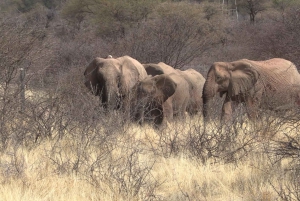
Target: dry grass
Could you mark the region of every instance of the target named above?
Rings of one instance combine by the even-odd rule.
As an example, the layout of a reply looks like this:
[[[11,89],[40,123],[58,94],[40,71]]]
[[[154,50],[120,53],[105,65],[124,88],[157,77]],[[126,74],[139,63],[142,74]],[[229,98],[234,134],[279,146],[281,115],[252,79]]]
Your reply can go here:
[[[140,127],[133,125],[124,126],[123,133],[117,136],[113,143],[117,143],[109,153],[96,147],[90,141],[84,148],[80,139],[68,134],[62,139],[47,139],[34,148],[29,149],[25,147],[10,145],[7,151],[1,155],[0,195],[1,199],[6,201],[15,200],[98,200],[226,200],[275,200],[278,196],[274,188],[277,184],[279,176],[290,163],[272,166],[270,156],[262,150],[262,146],[256,146],[248,152],[246,156],[231,163],[227,163],[212,157],[207,159],[205,163],[190,154],[184,143],[190,137],[186,134],[195,129],[191,126],[199,124],[198,118],[193,119],[184,124],[170,124],[168,129],[154,130],[151,126],[147,125]],[[239,132],[249,132],[254,130],[249,123],[247,127],[244,123]],[[288,126],[282,128],[278,134],[287,132],[291,133]],[[83,158],[78,166],[74,167],[79,155]],[[170,145],[177,145],[177,151],[171,149]],[[101,162],[93,166],[101,157]],[[216,131],[212,129],[211,136]]]

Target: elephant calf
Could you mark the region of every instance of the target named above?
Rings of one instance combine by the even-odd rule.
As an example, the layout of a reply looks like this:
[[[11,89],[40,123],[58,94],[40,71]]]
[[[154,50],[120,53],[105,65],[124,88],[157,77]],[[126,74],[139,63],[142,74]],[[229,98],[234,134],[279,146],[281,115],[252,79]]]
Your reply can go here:
[[[188,89],[190,95],[187,107],[187,111],[190,115],[194,115],[197,114],[202,111],[203,105],[202,94],[203,88],[205,81],[205,79],[200,73],[193,69],[188,69],[183,71],[178,69],[174,69],[174,68],[162,62],[156,64],[151,63],[147,64],[143,64],[144,67],[148,75],[152,75],[152,76],[164,74],[168,75],[173,73],[178,75],[184,78],[188,84],[189,88]]]
[[[168,75],[165,74],[157,75],[153,77],[148,77],[137,84],[137,95],[139,102],[137,112],[137,116],[142,123],[145,117],[148,118],[153,118],[154,124],[159,125],[169,120],[173,120],[173,115],[177,116],[184,117],[188,102],[189,96],[189,86],[185,79],[180,76],[173,73]]]
[[[201,74],[194,70],[190,69],[185,71],[177,70],[170,66],[162,62],[156,64],[143,64],[144,67],[149,77],[142,81],[137,86],[137,96],[140,101],[137,114],[137,119],[140,119],[142,123],[144,117],[148,118],[149,116],[153,118],[156,125],[158,125],[165,121],[173,119],[173,116],[179,116],[184,118],[186,111],[190,114],[193,115],[202,110],[202,91],[205,79]]]

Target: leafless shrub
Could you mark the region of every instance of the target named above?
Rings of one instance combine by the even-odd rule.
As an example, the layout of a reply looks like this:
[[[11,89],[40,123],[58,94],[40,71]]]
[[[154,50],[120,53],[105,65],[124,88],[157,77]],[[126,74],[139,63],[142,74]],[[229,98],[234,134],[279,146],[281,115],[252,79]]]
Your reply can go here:
[[[19,75],[19,68],[27,69],[31,67],[32,62],[39,57],[35,55],[44,47],[39,47],[43,42],[44,33],[39,24],[33,26],[29,26],[22,16],[15,16],[11,18],[2,18],[0,24],[1,29],[0,30],[0,56],[1,54],[0,63],[0,95],[1,93],[0,106],[1,113],[0,122],[1,148],[2,150],[6,148],[8,140],[13,136],[18,136],[18,134],[22,129],[23,123],[19,113],[21,104],[19,97],[21,92],[25,92],[18,85],[20,84]],[[29,80],[22,80],[23,87]]]
[[[125,126],[119,117],[113,114],[108,114],[90,107],[87,117],[81,117],[72,130],[68,130],[69,135],[64,136],[63,140],[56,136],[56,143],[47,151],[47,155],[51,160],[57,172],[61,174],[75,174],[84,179],[96,187],[101,191],[105,192],[109,190],[114,197],[121,197],[125,199],[130,199],[157,200],[155,191],[161,182],[155,180],[151,173],[153,166],[155,163],[155,159],[151,160],[141,161],[140,158],[144,151],[143,147],[136,143],[134,139],[137,133],[131,130],[130,126]],[[65,140],[69,141],[66,148]],[[79,122],[81,126],[78,126]]]
[[[282,167],[280,172],[278,172],[277,176],[275,181],[269,182],[279,197],[283,200],[300,200],[300,180],[299,176],[300,166],[300,139],[298,134],[300,126],[299,121],[299,111],[297,107],[296,109],[291,111],[287,114],[286,113],[282,120],[288,128],[282,135],[276,138],[271,139],[270,146],[268,150],[270,157],[271,165],[278,164]]]
[[[290,170],[286,170],[286,172],[280,174],[276,182],[271,182],[271,184],[279,197],[283,200],[292,201],[296,200],[300,200],[300,193],[299,195],[300,188],[299,179],[300,181],[299,174],[299,165],[298,167],[289,169]]]
[[[25,175],[25,171],[27,167],[26,164],[24,156],[22,154],[22,148],[21,148],[18,146],[14,146],[12,150],[6,152],[4,156],[5,156],[5,159],[2,160],[0,164],[0,166],[2,170],[4,176],[8,178],[12,177],[13,178],[20,178],[24,179]]]

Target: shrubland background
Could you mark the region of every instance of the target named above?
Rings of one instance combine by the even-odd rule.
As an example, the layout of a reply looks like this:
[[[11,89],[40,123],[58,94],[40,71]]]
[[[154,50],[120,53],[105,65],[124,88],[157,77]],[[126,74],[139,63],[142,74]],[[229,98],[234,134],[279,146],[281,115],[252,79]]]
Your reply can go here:
[[[104,57],[110,54],[115,57],[128,55],[144,63],[162,61],[179,69],[194,68],[205,76],[211,64],[216,61],[231,61],[244,58],[262,60],[277,57],[285,58],[300,66],[300,2],[296,0],[178,1],[152,0],[1,0],[0,6],[0,200],[300,200],[300,155],[299,118],[298,109],[283,115],[262,110],[262,120],[257,122],[248,122],[242,107],[237,109],[234,122],[230,125],[219,124],[217,120],[204,128],[201,115],[172,123],[163,128],[156,130],[150,125],[139,126],[131,123],[120,112],[104,113],[97,97],[93,97],[83,85],[83,72],[88,63],[96,56]],[[216,118],[222,101],[216,100]],[[20,69],[25,69],[25,77],[21,78]]]

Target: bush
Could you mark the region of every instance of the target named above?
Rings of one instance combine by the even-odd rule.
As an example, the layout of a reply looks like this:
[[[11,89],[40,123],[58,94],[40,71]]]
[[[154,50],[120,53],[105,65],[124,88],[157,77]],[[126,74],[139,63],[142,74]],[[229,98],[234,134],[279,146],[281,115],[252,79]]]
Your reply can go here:
[[[166,3],[162,4],[142,23],[138,27],[131,30],[129,34],[127,34],[125,38],[119,41],[120,46],[116,46],[117,52],[126,52],[140,61],[144,63],[153,63],[164,62],[176,68],[182,68],[198,57],[207,52],[215,45],[221,43],[223,31],[223,26],[218,15],[213,16],[210,20],[206,20],[203,6],[199,4],[182,2],[177,4],[171,3]]]

